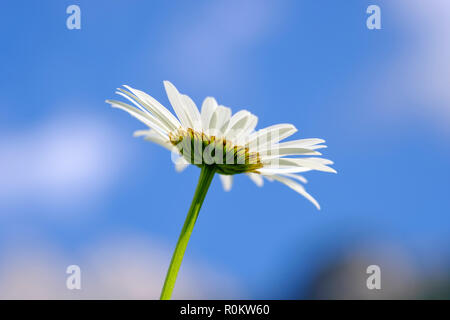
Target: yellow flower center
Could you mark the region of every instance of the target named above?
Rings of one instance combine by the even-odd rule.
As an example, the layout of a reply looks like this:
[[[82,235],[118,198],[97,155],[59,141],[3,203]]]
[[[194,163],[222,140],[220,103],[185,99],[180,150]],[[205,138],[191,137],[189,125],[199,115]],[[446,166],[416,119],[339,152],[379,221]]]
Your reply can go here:
[[[207,165],[214,166],[217,173],[221,174],[230,175],[248,172],[257,172],[258,169],[263,167],[258,152],[250,152],[248,147],[234,145],[225,139],[207,135],[205,133],[195,131],[189,128],[188,130],[179,129],[169,134],[170,141],[178,150],[183,157],[190,163],[201,167]]]

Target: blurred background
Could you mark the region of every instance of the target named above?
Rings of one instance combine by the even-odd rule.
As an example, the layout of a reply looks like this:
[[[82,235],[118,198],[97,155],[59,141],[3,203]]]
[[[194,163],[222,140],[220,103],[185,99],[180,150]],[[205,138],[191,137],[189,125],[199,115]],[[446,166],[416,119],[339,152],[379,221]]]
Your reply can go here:
[[[282,184],[268,182],[260,189],[245,177],[237,176],[232,191],[224,192],[217,177],[213,181],[189,244],[174,293],[174,298],[213,299],[421,299],[450,297],[450,87],[450,1],[395,0],[289,1],[262,0],[194,1],[61,1],[4,1],[0,15],[0,226],[0,299],[55,298],[66,299],[97,298],[158,299],[167,268],[197,182],[199,169],[191,166],[181,174],[175,172],[169,152],[156,145],[132,137],[132,131],[146,127],[124,112],[110,108],[103,100],[115,97],[115,88],[123,84],[139,88],[169,107],[162,80],[170,80],[199,105],[207,95],[236,110],[245,108],[259,116],[258,128],[288,121],[300,129],[294,138],[323,138],[328,142],[325,157],[334,160],[338,175],[309,172],[307,190],[321,203],[322,211],[317,211],[312,204]],[[66,289],[66,267],[74,264],[81,267],[81,290]],[[366,8],[373,3],[381,7],[381,30],[368,30]],[[68,30],[66,8],[73,3],[81,8],[81,30]],[[381,270],[381,290],[369,290],[366,285],[368,265],[378,265]]]

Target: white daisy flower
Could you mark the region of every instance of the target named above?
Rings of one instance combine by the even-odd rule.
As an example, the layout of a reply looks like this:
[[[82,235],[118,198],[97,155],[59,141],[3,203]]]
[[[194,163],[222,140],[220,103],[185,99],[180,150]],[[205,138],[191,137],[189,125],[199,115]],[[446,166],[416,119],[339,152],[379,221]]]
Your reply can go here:
[[[156,143],[179,155],[175,162],[176,171],[181,171],[190,164],[200,166],[212,166],[219,175],[226,191],[231,189],[234,174],[244,173],[258,186],[263,186],[263,178],[273,181],[279,181],[305,197],[320,209],[318,202],[306,191],[302,184],[308,181],[298,173],[314,170],[336,173],[330,166],[332,161],[317,157],[321,155],[317,150],[326,147],[322,139],[304,139],[281,142],[298,131],[293,124],[279,124],[256,130],[258,118],[247,110],[241,110],[233,115],[230,108],[218,104],[214,98],[208,97],[204,100],[200,112],[191,97],[180,93],[171,82],[163,81],[170,102],[175,112],[175,116],[154,98],[139,90],[127,86],[118,89],[117,93],[131,102],[134,106],[115,100],[106,100],[114,107],[124,110],[148,126],[147,130],[137,130],[134,134]]]
[[[232,115],[231,109],[218,104],[214,98],[209,97],[204,100],[200,113],[194,102],[186,95],[180,94],[173,84],[165,80],[164,84],[169,100],[175,112],[176,117],[156,100],[145,93],[127,86],[118,89],[117,93],[131,102],[134,106],[116,100],[107,100],[112,106],[126,111],[148,126],[147,130],[136,131],[134,136],[144,136],[146,140],[152,141],[165,147],[178,155],[175,164],[177,170],[182,171],[189,163],[201,167],[200,178],[189,210],[175,249],[166,277],[160,299],[170,299],[188,242],[203,202],[214,175],[218,172],[226,191],[231,189],[233,175],[244,173],[259,186],[263,186],[263,178],[281,182],[310,200],[316,207],[320,208],[316,200],[308,194],[300,183],[306,183],[306,179],[298,173],[314,170],[336,172],[328,166],[332,161],[316,157],[321,155],[317,150],[325,147],[323,139],[306,139],[280,142],[298,131],[292,124],[279,124],[255,131],[258,118],[248,111],[242,110]]]

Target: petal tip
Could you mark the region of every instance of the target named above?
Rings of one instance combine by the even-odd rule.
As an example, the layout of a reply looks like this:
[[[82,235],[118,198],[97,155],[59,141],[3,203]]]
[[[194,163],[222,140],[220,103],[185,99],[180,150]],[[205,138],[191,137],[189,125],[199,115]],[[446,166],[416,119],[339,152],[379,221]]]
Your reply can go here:
[[[172,86],[174,86],[170,81],[166,80],[164,80],[163,83],[166,88]]]

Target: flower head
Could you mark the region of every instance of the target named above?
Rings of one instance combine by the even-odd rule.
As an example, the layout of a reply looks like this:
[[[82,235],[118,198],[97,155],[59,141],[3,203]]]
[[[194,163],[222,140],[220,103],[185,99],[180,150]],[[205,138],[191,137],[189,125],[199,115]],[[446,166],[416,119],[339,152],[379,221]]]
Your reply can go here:
[[[307,183],[306,179],[298,173],[314,170],[329,172],[337,172],[330,167],[332,161],[317,157],[321,155],[317,150],[326,147],[322,139],[304,139],[280,142],[298,131],[292,124],[278,124],[255,131],[258,118],[247,110],[242,110],[232,115],[231,109],[218,104],[214,98],[208,96],[202,104],[201,113],[189,96],[180,93],[171,82],[165,80],[164,84],[170,102],[175,112],[176,117],[156,100],[142,91],[125,86],[116,92],[131,102],[134,106],[116,100],[107,100],[112,106],[126,111],[148,126],[148,129],[136,131],[134,136],[144,136],[146,140],[152,141],[165,147],[180,156],[175,161],[176,170],[180,171],[190,164],[198,166],[212,166],[220,176],[225,190],[231,189],[233,174],[245,174],[259,186],[263,186],[263,177],[271,181],[278,181],[288,186],[308,199],[318,208],[320,207],[316,200],[308,194],[300,183]]]

